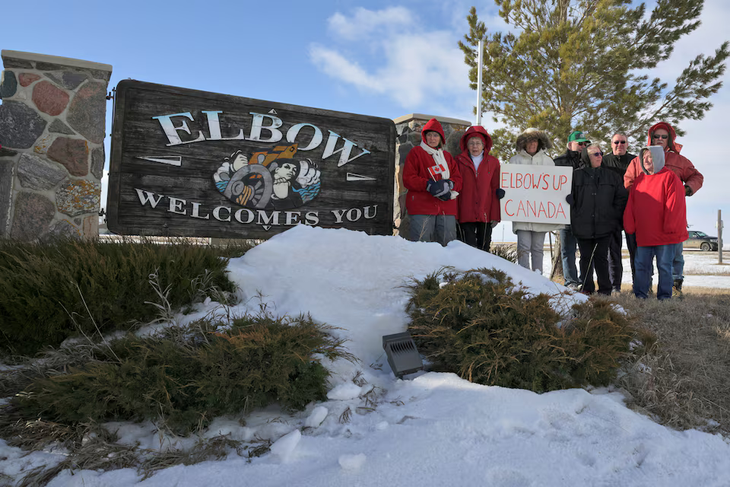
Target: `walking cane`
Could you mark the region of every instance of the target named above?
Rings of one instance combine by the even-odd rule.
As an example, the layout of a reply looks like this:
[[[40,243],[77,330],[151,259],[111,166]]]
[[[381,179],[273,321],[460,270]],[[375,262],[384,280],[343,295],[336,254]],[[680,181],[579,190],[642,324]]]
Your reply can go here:
[[[597,248],[597,242],[593,247],[591,254],[585,274],[583,277],[582,285],[581,287],[583,291],[585,289],[585,285],[587,281],[589,273],[590,271],[590,275],[591,281],[593,277],[591,271],[591,266],[593,263],[595,252]],[[596,271],[596,276],[598,275]]]

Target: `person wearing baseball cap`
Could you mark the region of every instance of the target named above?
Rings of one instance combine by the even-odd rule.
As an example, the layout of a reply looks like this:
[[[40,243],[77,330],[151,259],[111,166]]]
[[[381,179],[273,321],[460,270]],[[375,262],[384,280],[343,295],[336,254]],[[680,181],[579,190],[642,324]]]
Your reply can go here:
[[[560,230],[561,256],[565,286],[577,291],[581,286],[576,265],[576,251],[578,244],[569,224],[564,229]],[[572,167],[574,171],[581,168],[584,164],[581,158],[581,151],[590,144],[590,140],[587,139],[582,131],[577,130],[569,134],[566,153],[554,159],[555,166]]]

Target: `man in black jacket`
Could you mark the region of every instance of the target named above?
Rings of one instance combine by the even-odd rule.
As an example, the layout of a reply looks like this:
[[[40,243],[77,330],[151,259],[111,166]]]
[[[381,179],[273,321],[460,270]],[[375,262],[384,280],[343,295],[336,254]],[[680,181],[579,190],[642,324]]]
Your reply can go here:
[[[579,289],[581,283],[578,279],[578,275],[576,267],[576,252],[577,242],[571,230],[570,224],[564,229],[560,231],[561,256],[565,286],[575,290]],[[555,166],[573,167],[574,171],[583,166],[581,158],[581,152],[586,145],[590,144],[590,141],[584,137],[582,131],[574,131],[569,135],[566,153],[554,159]]]
[[[627,152],[628,144],[628,138],[623,132],[617,132],[612,136],[611,143],[612,154],[605,155],[603,158],[602,166],[610,169],[617,173],[623,182],[623,177],[630,163],[636,156]],[[622,240],[621,231],[619,228],[615,233],[611,235],[609,242],[609,251],[608,256],[610,279],[614,291],[620,292],[623,272],[622,261]],[[634,259],[636,251],[636,244],[635,235],[628,235],[627,233],[626,237],[630,258],[630,262],[632,274],[632,282],[634,281],[635,271]]]
[[[602,152],[598,145],[590,145],[583,150],[581,156],[585,164],[584,167],[574,172],[572,184],[571,224],[573,233],[578,241],[581,255],[580,266],[582,285],[581,291],[590,295],[596,290],[593,278],[593,267],[596,273],[599,293],[610,295],[612,290],[608,266],[608,244],[610,236],[620,227],[628,197],[622,178],[609,169],[602,167]]]

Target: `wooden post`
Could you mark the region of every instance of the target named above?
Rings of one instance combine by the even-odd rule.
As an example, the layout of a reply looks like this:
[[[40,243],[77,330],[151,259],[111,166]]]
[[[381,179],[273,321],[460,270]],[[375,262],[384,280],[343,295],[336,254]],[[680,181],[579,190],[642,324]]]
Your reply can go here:
[[[718,263],[722,265],[722,251],[723,247],[722,238],[722,232],[723,224],[721,215],[721,211],[719,208],[718,213],[717,229],[718,231]]]

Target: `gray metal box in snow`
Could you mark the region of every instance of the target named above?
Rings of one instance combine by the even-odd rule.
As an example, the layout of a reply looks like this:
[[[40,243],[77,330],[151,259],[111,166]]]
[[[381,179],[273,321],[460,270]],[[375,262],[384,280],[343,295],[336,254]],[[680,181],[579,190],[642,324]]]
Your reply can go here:
[[[401,378],[404,374],[413,373],[423,368],[422,362],[414,341],[408,332],[404,332],[390,335],[383,336],[383,347],[386,353],[389,365],[396,377]]]

